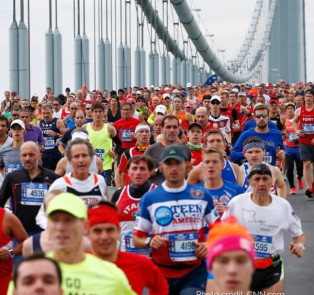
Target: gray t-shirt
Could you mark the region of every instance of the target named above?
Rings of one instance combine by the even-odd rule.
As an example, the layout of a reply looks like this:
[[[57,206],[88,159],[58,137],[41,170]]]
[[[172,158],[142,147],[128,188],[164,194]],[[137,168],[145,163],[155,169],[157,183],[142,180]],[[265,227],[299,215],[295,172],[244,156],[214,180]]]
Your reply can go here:
[[[20,148],[13,148],[12,145],[10,145],[3,148],[0,151],[0,159],[2,159],[5,164],[13,164],[17,163],[21,164],[20,157]]]

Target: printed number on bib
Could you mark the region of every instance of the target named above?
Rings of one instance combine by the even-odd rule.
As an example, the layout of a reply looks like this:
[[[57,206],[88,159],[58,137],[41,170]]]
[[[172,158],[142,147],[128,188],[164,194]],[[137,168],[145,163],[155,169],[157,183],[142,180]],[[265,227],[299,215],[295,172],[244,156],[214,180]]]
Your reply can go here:
[[[105,150],[103,149],[96,149],[95,155],[101,159],[103,162],[104,158]]]
[[[127,252],[129,252],[139,254],[149,255],[150,251],[151,253],[151,249],[146,249],[138,248],[133,245],[132,238],[132,232],[127,232],[124,237],[125,241],[125,247]]]
[[[56,146],[55,145],[54,137],[46,137],[44,138],[45,140],[45,149],[52,149]]]
[[[295,132],[288,134],[288,141],[290,142],[294,142],[294,141],[299,139],[299,138]]]
[[[314,132],[314,124],[302,124],[302,127],[304,134],[313,134]]]
[[[198,234],[195,232],[191,233],[173,234],[169,234],[169,255],[171,260],[174,261],[190,261],[198,259],[195,255],[196,246],[195,245],[198,241]]]
[[[263,159],[264,162],[270,164],[272,161],[272,156],[266,155],[265,155]]]
[[[131,139],[131,135],[133,132],[133,130],[121,130],[121,135],[122,141],[132,141]]]
[[[272,237],[270,236],[256,235],[252,235],[254,242],[255,250],[257,258],[267,258],[271,255],[272,245]]]
[[[22,183],[21,196],[21,204],[26,205],[40,206],[42,203],[44,198],[48,191],[48,187],[47,184],[42,183],[38,183],[26,182],[27,183]]]

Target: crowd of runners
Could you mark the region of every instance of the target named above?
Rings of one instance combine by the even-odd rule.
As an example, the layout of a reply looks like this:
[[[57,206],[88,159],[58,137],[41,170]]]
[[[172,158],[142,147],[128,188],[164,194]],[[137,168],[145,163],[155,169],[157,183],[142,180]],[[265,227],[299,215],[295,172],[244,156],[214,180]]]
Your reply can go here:
[[[307,243],[299,219],[286,197],[305,190],[304,202],[314,198],[314,87],[311,83],[245,84],[239,85],[216,81],[208,85],[168,85],[120,89],[116,91],[90,90],[85,83],[76,93],[67,88],[64,94],[55,95],[48,86],[45,95],[21,99],[16,92],[5,91],[1,104],[0,129],[0,294],[69,294],[84,295],[113,294],[142,294],[146,287],[150,294],[257,294],[260,290],[268,294],[284,294],[284,264],[281,256],[285,247],[283,237],[285,231],[291,236],[290,253],[302,258]]]

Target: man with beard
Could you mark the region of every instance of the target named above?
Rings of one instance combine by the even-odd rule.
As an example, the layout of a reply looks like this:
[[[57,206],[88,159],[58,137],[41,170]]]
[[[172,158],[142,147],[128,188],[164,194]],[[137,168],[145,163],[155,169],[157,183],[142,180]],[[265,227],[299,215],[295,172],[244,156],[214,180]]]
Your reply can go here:
[[[244,142],[247,138],[256,136],[260,138],[264,141],[266,153],[264,157],[265,162],[274,166],[276,165],[276,157],[284,160],[285,154],[283,148],[282,133],[279,131],[274,129],[270,129],[268,125],[269,117],[269,112],[266,105],[261,104],[256,106],[254,110],[254,119],[256,123],[256,128],[243,132],[237,141],[233,148],[230,156],[230,160],[234,162],[240,162],[245,159],[242,151],[242,147]]]

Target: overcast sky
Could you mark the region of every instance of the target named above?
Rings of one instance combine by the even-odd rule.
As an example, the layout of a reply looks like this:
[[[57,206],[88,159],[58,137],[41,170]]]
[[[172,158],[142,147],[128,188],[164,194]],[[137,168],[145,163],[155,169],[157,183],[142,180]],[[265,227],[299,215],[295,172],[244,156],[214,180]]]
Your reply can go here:
[[[214,50],[221,49],[225,50],[224,54],[225,60],[232,60],[235,54],[240,47],[247,31],[255,4],[254,0],[221,0],[217,1],[211,0],[188,0],[192,7],[201,9],[201,28],[205,34],[207,33],[214,34]],[[48,0],[30,0],[31,22],[31,94],[36,93],[40,95],[44,93],[46,85],[45,80],[45,33],[48,28]],[[74,78],[73,73],[74,69],[73,38],[73,19],[72,0],[58,0],[58,26],[63,38],[63,89],[68,86],[72,89],[74,85]],[[2,99],[4,90],[9,89],[9,54],[8,39],[9,27],[12,21],[12,1],[1,1],[0,12],[0,51],[0,99]],[[307,81],[314,81],[314,41],[313,37],[314,27],[314,0],[305,0],[306,10],[306,22]],[[86,31],[90,41],[90,63],[93,64],[93,0],[86,0],[87,16]],[[91,88],[94,88],[94,83],[93,68],[91,65],[90,74]],[[132,46],[135,45],[136,35],[132,29],[133,38],[132,36]],[[19,10],[17,10],[17,21],[20,17]],[[27,11],[25,11],[25,19],[27,23]],[[133,9],[132,19],[136,17]],[[55,26],[54,17],[53,15],[53,27]],[[205,24],[207,32],[203,29]],[[115,1],[119,0],[108,0],[108,2]],[[107,1],[103,0],[104,6]],[[27,8],[27,2],[24,7]]]

